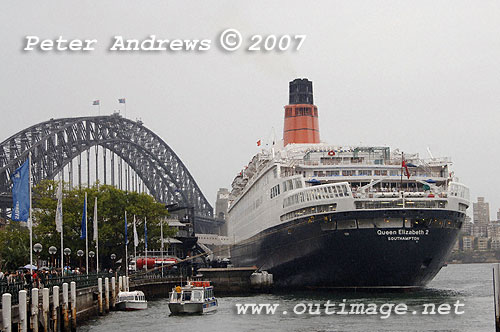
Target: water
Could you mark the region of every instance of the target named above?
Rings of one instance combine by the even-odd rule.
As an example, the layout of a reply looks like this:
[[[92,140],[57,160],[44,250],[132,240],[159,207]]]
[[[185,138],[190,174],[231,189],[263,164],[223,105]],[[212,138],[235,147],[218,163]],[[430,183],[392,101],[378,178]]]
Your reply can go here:
[[[268,294],[245,297],[227,297],[219,298],[219,309],[214,313],[192,316],[169,316],[168,301],[164,299],[149,301],[147,310],[134,312],[113,312],[103,318],[93,320],[81,327],[79,331],[114,331],[118,332],[135,331],[283,331],[291,332],[300,331],[314,332],[367,331],[454,331],[494,332],[494,311],[492,283],[492,266],[488,264],[471,264],[469,265],[453,265],[443,268],[427,289],[418,292],[373,294],[361,293],[329,293],[308,291],[285,294]],[[333,303],[341,303],[345,298],[348,303],[375,303],[379,307],[385,303],[405,303],[408,307],[408,313],[404,315],[392,315],[384,320],[381,315],[327,315],[323,306],[321,315],[301,314],[293,314],[294,306],[299,312],[302,307],[298,303],[325,303],[329,300]],[[236,304],[251,304],[279,303],[277,313],[273,315],[237,315]],[[423,304],[433,303],[437,306],[446,303],[453,305],[457,300],[465,305],[458,310],[465,312],[461,314],[423,315]]]

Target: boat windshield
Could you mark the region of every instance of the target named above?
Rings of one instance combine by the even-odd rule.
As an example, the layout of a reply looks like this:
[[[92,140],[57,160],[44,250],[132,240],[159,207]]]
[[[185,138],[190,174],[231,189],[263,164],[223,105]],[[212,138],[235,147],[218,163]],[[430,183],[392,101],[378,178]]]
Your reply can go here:
[[[192,301],[202,301],[202,292],[200,291],[193,291],[192,294]]]
[[[185,301],[191,301],[191,291],[184,291],[182,294],[182,300]]]

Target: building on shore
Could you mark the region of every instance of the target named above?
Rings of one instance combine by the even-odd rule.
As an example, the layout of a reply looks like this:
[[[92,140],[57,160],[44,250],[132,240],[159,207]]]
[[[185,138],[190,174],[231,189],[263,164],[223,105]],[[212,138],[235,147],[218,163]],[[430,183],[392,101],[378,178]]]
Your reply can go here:
[[[483,197],[477,197],[477,202],[473,203],[473,222],[476,224],[486,224],[490,223],[490,218],[489,203],[485,202],[485,198]]]
[[[474,237],[472,236],[463,236],[462,241],[462,250],[465,251],[470,251],[474,250]]]
[[[500,237],[493,237],[491,240],[491,249],[497,251],[495,250],[500,250]]]
[[[480,237],[478,238],[477,239],[477,250],[482,251],[486,251],[489,249],[489,245],[490,239],[486,237]]]

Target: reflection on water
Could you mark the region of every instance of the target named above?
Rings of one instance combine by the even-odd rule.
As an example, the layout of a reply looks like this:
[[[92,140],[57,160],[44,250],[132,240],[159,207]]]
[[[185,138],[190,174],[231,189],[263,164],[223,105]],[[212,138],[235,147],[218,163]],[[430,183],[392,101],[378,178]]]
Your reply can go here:
[[[82,331],[192,331],[197,330],[204,331],[319,331],[323,332],[358,331],[457,331],[494,332],[494,315],[491,264],[472,264],[468,265],[450,265],[442,270],[425,290],[403,293],[330,292],[310,291],[287,293],[264,294],[246,297],[227,297],[219,298],[219,310],[211,314],[192,316],[170,316],[167,299],[150,301],[148,310],[133,312],[114,312],[103,318],[94,320],[78,329]],[[379,308],[383,303],[405,303],[409,309],[406,315],[393,315],[383,320],[380,315],[326,315],[323,309],[320,315],[294,314],[293,310],[299,303],[324,305],[327,301],[338,304],[344,300],[348,303],[376,304]],[[268,304],[279,304],[276,315],[237,315],[236,304]],[[450,304],[453,313],[453,304],[457,301],[465,305],[459,309],[465,311],[461,316],[452,313],[445,315],[422,315],[423,304],[433,303],[437,306],[445,303]]]

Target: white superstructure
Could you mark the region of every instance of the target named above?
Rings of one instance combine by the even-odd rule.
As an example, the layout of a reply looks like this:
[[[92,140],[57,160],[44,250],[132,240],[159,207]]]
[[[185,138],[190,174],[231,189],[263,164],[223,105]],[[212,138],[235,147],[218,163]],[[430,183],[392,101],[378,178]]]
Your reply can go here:
[[[403,154],[397,150],[391,152],[388,147],[342,147],[319,143],[313,144],[289,144],[285,147],[276,147],[271,150],[263,150],[253,157],[250,163],[233,181],[228,214],[228,237],[234,244],[247,239],[262,231],[295,219],[335,212],[346,212],[359,210],[402,209],[441,209],[464,212],[469,204],[469,189],[458,182],[450,168],[451,162],[446,158],[421,159],[417,154]],[[394,223],[393,227],[399,227],[396,223],[404,221],[385,218],[378,221],[387,227]],[[353,228],[368,226],[362,225],[362,221],[353,220]],[[406,167],[402,167],[403,159]]]

